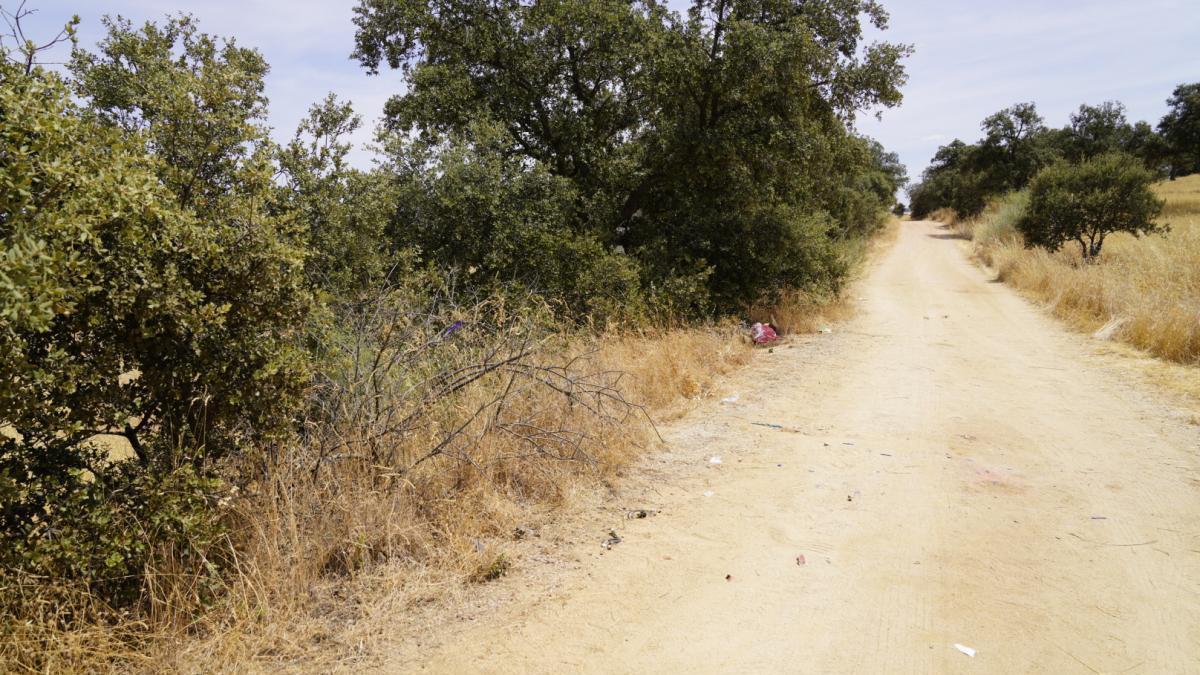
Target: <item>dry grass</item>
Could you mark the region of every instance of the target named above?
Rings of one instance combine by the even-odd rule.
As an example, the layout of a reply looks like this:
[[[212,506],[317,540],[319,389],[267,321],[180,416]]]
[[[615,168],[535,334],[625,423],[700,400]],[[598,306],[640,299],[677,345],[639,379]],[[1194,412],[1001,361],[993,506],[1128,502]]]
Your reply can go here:
[[[953,228],[959,227],[962,223],[956,211],[952,208],[944,207],[933,211],[930,215],[930,219],[941,222]]]
[[[568,406],[544,389],[522,405],[574,418],[562,426],[592,437],[586,460],[551,460],[529,456],[496,436],[473,447],[469,464],[449,458],[429,463],[407,477],[405,489],[392,493],[370,488],[361,481],[349,481],[351,489],[327,487],[318,499],[299,497],[285,486],[266,501],[277,506],[269,513],[250,514],[253,567],[246,570],[230,597],[238,600],[224,615],[214,614],[201,634],[161,643],[154,660],[174,670],[195,671],[198,664],[258,664],[314,671],[352,664],[377,654],[391,638],[397,618],[419,606],[463,596],[472,586],[502,576],[519,556],[512,552],[521,527],[537,527],[583,495],[608,492],[624,467],[656,444],[654,429],[645,419],[630,418],[614,425]],[[642,404],[656,420],[678,415],[693,400],[711,396],[720,377],[747,362],[751,352],[737,329],[726,327],[577,340],[559,348],[573,356],[586,355],[588,372],[624,372],[619,385],[625,396]],[[459,405],[462,412],[476,407],[490,392],[482,389]]]
[[[555,448],[564,455],[533,454],[527,442],[495,432],[456,455],[438,456],[397,477],[367,466],[310,477],[308,455],[283,462],[304,468],[252,486],[233,509],[239,561],[220,603],[196,616],[193,601],[169,595],[187,584],[168,584],[150,612],[136,620],[105,625],[83,623],[68,631],[51,628],[63,617],[52,603],[42,603],[32,623],[10,626],[0,645],[0,671],[19,671],[26,664],[44,672],[78,672],[120,668],[138,671],[289,670],[320,671],[361,662],[386,642],[398,618],[416,607],[460,595],[505,573],[516,557],[511,554],[516,526],[541,523],[582,494],[606,493],[625,466],[657,443],[653,426],[644,415],[604,420],[547,387],[530,387],[524,395],[510,396],[505,417],[578,433]],[[711,396],[720,377],[748,361],[752,352],[737,326],[579,338],[546,345],[545,361],[562,362],[578,357],[573,367],[582,376],[595,375],[659,420],[677,416],[695,400]],[[440,432],[487,404],[509,381],[500,376],[460,396],[430,419],[421,433],[407,434],[396,452],[411,457],[424,450]],[[153,573],[168,579],[172,572],[166,565]],[[78,598],[68,605],[78,611],[88,599]]]
[[[830,323],[845,320],[853,314],[853,306],[843,299],[822,297],[802,292],[788,292],[780,301],[767,305],[756,305],[749,308],[748,315],[751,321],[772,324],[784,335],[815,332]]]
[[[1170,233],[1139,238],[1124,234],[1112,236],[1105,244],[1100,264],[1082,264],[1073,248],[1054,253],[1025,249],[1012,225],[1020,209],[1019,196],[1011,196],[993,205],[982,217],[964,225],[974,238],[979,257],[998,272],[1002,279],[1049,306],[1056,315],[1078,328],[1127,343],[1161,358],[1185,364],[1200,364],[1200,174],[1158,184],[1154,190],[1167,201],[1161,219],[1171,225]]]

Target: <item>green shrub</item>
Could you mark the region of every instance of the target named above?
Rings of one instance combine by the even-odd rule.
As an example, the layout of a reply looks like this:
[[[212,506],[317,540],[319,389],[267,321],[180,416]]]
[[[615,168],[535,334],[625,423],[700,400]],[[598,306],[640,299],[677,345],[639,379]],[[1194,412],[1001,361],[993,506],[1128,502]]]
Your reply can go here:
[[[1039,246],[1054,251],[1069,242],[1076,242],[1085,261],[1099,256],[1106,237],[1116,231],[1139,235],[1161,231],[1163,227],[1154,222],[1164,203],[1149,189],[1155,176],[1132,156],[1118,153],[1109,153],[1077,165],[1060,162],[1041,171],[1030,183],[1028,209],[1016,225],[1028,246]]]
[[[73,591],[83,591],[113,607],[129,606],[142,598],[148,589],[160,596],[180,587],[188,587],[192,596],[206,602],[217,596],[230,551],[219,504],[223,492],[220,480],[202,476],[189,466],[161,474],[146,472],[134,462],[110,462],[93,450],[89,462],[97,471],[77,471],[65,476],[35,474],[20,479],[9,472],[9,466],[0,467],[0,500],[7,504],[42,504],[38,516],[15,523],[4,522],[4,545],[0,550],[0,585],[35,582],[47,588],[42,593],[60,593],[69,598]],[[0,597],[0,613],[19,609],[9,604],[19,597]],[[146,572],[153,569],[160,573],[153,579],[156,589],[145,588]],[[177,571],[171,578],[161,573],[168,563]]]
[[[393,169],[401,183],[401,203],[390,229],[395,248],[418,250],[421,261],[439,268],[462,271],[469,286],[493,290],[516,284],[537,293],[562,310],[561,315],[583,321],[644,317],[645,304],[636,260],[603,243],[593,231],[567,227],[583,197],[572,183],[537,166],[531,170],[519,157],[506,156],[495,147],[508,137],[494,125],[479,123],[472,128],[473,142],[463,137],[433,153],[431,170],[405,172],[404,164],[428,151],[418,145],[392,147]]]
[[[271,184],[269,166],[243,166],[246,188],[240,198],[226,198],[223,215],[203,221],[182,208],[151,169],[157,163],[118,129],[98,124],[76,106],[58,77],[38,71],[26,76],[6,67],[0,91],[0,368],[0,474],[5,499],[0,514],[0,549],[5,567],[64,582],[103,582],[99,587],[114,602],[129,602],[150,549],[189,545],[210,487],[205,477],[218,460],[278,441],[289,433],[306,379],[306,360],[295,344],[310,303],[303,285],[301,252],[282,234],[281,223],[256,209]],[[91,448],[94,438],[121,437],[133,456],[127,459]]]

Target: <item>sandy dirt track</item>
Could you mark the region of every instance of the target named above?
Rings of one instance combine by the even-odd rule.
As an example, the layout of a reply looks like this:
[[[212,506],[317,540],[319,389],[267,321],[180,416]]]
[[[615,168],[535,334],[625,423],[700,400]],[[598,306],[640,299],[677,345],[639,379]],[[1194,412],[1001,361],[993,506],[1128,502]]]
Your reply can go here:
[[[1085,336],[1070,334],[968,261],[961,245],[935,223],[904,223],[899,239],[859,286],[861,315],[829,335],[815,336],[759,357],[727,385],[737,403],[713,403],[663,430],[672,454],[692,471],[659,504],[661,515],[629,523],[613,551],[591,560],[551,598],[483,620],[407,669],[433,672],[624,673],[790,672],[801,673],[1200,673],[1200,428],[1175,408],[1096,361]],[[974,658],[959,652],[956,643],[978,650]]]

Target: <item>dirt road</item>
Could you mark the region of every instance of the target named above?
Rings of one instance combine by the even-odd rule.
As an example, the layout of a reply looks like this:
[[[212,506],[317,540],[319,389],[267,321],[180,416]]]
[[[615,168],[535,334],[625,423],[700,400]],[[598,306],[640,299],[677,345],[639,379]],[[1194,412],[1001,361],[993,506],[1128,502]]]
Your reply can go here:
[[[1125,673],[1200,673],[1200,428],[1180,412],[1127,382],[1088,347],[1088,338],[1066,332],[966,259],[961,245],[933,223],[911,223],[860,286],[862,313],[853,322],[760,357],[728,386],[737,403],[710,405],[664,430],[672,450],[692,472],[661,500],[662,515],[626,524],[622,542],[601,558],[588,559],[575,579],[545,602],[484,620],[419,665],[434,672],[474,672]],[[978,651],[973,658],[957,650],[955,642]]]

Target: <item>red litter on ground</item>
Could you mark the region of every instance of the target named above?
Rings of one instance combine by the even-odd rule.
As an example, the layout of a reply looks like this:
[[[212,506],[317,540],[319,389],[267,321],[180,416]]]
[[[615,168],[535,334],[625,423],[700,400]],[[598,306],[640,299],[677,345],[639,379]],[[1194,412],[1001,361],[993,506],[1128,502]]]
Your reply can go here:
[[[752,338],[755,344],[767,344],[778,340],[778,334],[770,324],[754,323],[751,328]]]

